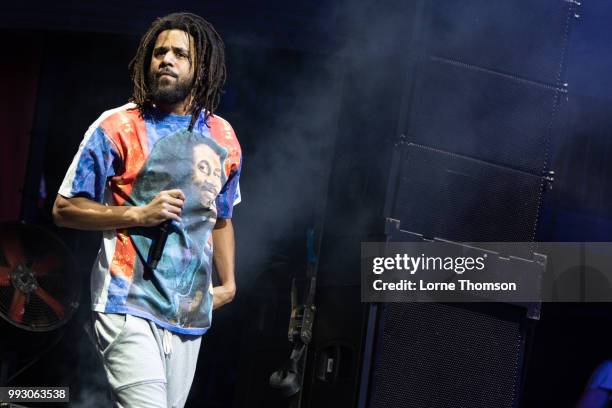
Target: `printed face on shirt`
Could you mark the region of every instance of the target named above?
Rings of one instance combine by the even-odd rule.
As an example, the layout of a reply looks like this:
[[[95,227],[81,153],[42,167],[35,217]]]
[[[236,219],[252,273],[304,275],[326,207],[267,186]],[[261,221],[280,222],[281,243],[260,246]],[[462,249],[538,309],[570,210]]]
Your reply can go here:
[[[193,147],[193,181],[197,198],[202,206],[206,208],[211,208],[221,188],[221,163],[218,154],[212,148],[205,144],[200,144]]]
[[[192,86],[194,74],[195,48],[193,39],[191,35],[181,30],[173,29],[162,31],[157,38],[152,53],[149,71],[148,80],[154,102],[170,105],[180,103],[188,97]]]

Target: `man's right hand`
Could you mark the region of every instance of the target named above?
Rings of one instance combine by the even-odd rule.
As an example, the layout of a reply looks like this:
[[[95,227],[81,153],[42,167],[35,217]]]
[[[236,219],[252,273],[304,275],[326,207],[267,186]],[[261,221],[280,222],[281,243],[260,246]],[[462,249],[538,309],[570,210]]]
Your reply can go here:
[[[151,202],[143,206],[137,207],[138,218],[137,223],[141,226],[147,227],[156,226],[167,220],[174,220],[180,223],[181,219],[180,217],[184,204],[185,196],[180,189],[164,190],[157,194]]]

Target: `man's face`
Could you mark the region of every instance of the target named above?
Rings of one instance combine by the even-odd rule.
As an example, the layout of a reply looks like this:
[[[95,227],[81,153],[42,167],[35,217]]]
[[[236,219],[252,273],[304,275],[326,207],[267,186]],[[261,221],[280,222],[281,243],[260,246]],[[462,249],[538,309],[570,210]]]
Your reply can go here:
[[[191,35],[181,30],[173,29],[162,31],[157,37],[151,57],[148,79],[154,103],[159,103],[167,105],[173,105],[185,101],[188,96],[192,85],[194,73],[193,63],[195,59],[194,41]]]
[[[215,199],[221,188],[221,163],[219,157],[212,148],[205,144],[200,144],[194,147],[193,154],[193,180],[197,197],[200,204],[206,208],[211,208]]]

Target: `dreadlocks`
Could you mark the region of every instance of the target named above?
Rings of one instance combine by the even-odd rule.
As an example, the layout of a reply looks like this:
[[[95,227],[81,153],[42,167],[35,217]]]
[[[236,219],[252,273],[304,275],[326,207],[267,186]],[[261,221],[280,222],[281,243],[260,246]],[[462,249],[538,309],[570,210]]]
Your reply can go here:
[[[156,19],[141,40],[137,53],[129,65],[133,86],[133,93],[130,100],[144,110],[150,108],[152,102],[150,84],[146,81],[154,45],[158,35],[163,31],[174,29],[185,31],[192,36],[195,47],[195,56],[191,56],[191,62],[194,66],[194,80],[190,91],[191,103],[187,111],[192,115],[189,129],[192,129],[201,111],[205,109],[205,120],[212,116],[218,106],[226,76],[224,45],[222,40],[211,24],[195,14],[187,13],[175,13]]]

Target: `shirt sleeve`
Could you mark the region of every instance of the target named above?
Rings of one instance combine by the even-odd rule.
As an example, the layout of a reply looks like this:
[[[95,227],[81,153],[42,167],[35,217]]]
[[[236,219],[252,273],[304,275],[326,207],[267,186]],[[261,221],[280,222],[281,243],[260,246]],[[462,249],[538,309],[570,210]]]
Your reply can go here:
[[[612,391],[612,360],[603,363],[594,371],[587,385],[587,389],[595,389],[599,388],[607,390]]]
[[[59,195],[68,198],[80,196],[102,203],[108,178],[115,175],[120,163],[120,156],[116,148],[100,127],[96,127],[91,131],[86,134],[71,164],[59,190]]]
[[[218,218],[225,219],[232,219],[233,207],[241,202],[241,197],[239,181],[242,165],[242,156],[240,159],[240,164],[237,169],[238,170],[232,172],[216,199],[217,213]]]

